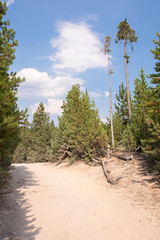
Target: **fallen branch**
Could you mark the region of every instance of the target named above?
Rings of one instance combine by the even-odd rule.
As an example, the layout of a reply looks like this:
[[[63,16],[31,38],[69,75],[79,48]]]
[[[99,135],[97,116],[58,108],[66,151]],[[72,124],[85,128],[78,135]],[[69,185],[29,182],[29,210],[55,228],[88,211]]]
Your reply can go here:
[[[107,180],[107,182],[109,182],[111,184],[115,184],[116,182],[117,181],[122,178],[123,178],[125,177],[121,177],[121,176],[115,179],[110,175],[110,171],[106,168],[105,161],[102,160],[96,157],[97,158],[95,158],[91,160],[97,164],[101,164],[104,174]]]
[[[95,164],[100,164],[101,166],[101,161],[98,160],[94,158],[93,160],[92,158],[92,162],[97,163]]]
[[[111,184],[115,183],[115,182],[109,173],[110,172],[106,169],[105,162],[103,161],[101,161],[102,168],[105,176],[108,182]]]
[[[142,146],[138,146],[134,151],[134,152],[138,151],[141,147]]]
[[[111,156],[113,156],[126,161],[131,160],[133,160],[133,155],[125,156],[127,155],[119,155],[111,154]]]
[[[65,151],[56,164],[56,166],[60,164],[62,160],[63,160],[67,158],[69,154],[68,155],[68,151]]]

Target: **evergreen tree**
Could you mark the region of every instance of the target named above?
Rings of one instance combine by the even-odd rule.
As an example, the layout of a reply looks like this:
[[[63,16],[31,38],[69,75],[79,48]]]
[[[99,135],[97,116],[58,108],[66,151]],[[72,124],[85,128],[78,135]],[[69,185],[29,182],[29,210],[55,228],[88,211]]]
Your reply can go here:
[[[119,87],[119,92],[120,93],[116,94],[116,97],[117,103],[113,104],[115,105],[115,109],[116,109],[121,119],[121,123],[122,123],[124,127],[122,128],[124,129],[128,121],[128,111],[127,96],[127,90],[124,86],[123,81]]]
[[[11,156],[16,146],[20,127],[20,123],[22,123],[25,117],[26,112],[19,111],[17,104],[17,98],[18,88],[19,84],[24,80],[16,77],[16,73],[9,73],[10,66],[15,58],[15,48],[18,43],[15,39],[14,41],[15,36],[15,32],[13,29],[9,29],[10,22],[7,19],[6,21],[3,19],[6,14],[7,9],[6,4],[0,1],[0,166],[4,166],[9,165],[11,160]]]
[[[154,40],[153,41],[156,46],[155,49],[150,51],[153,53],[153,57],[158,61],[155,64],[155,73],[148,75],[151,79],[151,83],[152,85],[149,89],[148,113],[147,123],[148,125],[148,133],[147,138],[142,141],[143,149],[145,151],[150,154],[153,158],[155,160],[156,160],[160,161],[160,111],[160,34],[158,33],[157,32],[158,41]],[[157,166],[158,164],[160,165],[158,162]],[[160,170],[160,166],[159,167]]]
[[[136,146],[136,143],[133,132],[130,125],[128,123],[123,133],[123,145],[125,149],[125,150],[129,151],[129,152],[134,150]]]
[[[49,115],[50,114],[45,111],[44,103],[40,103],[36,111],[33,116],[33,120],[30,129],[28,121],[21,129],[20,136],[20,140],[21,140],[14,153],[13,158],[14,162],[42,162],[51,161],[53,156],[52,154],[51,145],[51,138],[52,132],[55,132],[55,128],[53,120],[50,123],[50,119]]]
[[[158,41],[154,40],[153,41],[156,46],[154,51],[151,48],[151,52],[153,53],[154,60],[155,58],[157,61],[155,64],[154,71],[155,69],[155,73],[149,75],[149,78],[151,78],[151,82],[152,86],[150,89],[150,100],[148,104],[150,108],[149,111],[150,115],[151,115],[153,120],[156,122],[160,123],[160,34],[158,33],[157,32]]]
[[[125,20],[121,22],[117,28],[119,29],[116,36],[116,41],[114,42],[118,43],[122,41],[124,41],[124,51],[125,69],[126,82],[127,92],[127,99],[128,103],[129,119],[131,125],[132,123],[132,113],[131,108],[130,95],[129,88],[128,73],[127,66],[129,58],[129,56],[127,54],[127,49],[126,51],[127,45],[128,43],[132,44],[133,42],[137,42],[137,36],[135,36],[135,31],[132,29],[131,28],[127,21],[126,17]],[[133,47],[132,48],[133,50]]]
[[[133,100],[133,126],[137,143],[139,145],[141,144],[141,140],[146,138],[147,136],[147,125],[146,121],[148,113],[148,109],[147,105],[148,101],[148,85],[146,79],[145,81],[145,76],[143,68],[141,66],[140,78],[138,78],[134,81],[135,85]]]
[[[30,130],[28,121],[25,121],[25,123],[23,127],[21,128],[20,133],[20,141],[15,150],[13,156],[13,162],[16,163],[28,162],[28,158],[29,150],[31,146],[32,142],[31,141],[31,128]]]
[[[27,157],[29,162],[42,162],[49,161],[52,159],[51,142],[51,138],[52,130],[54,129],[54,125],[53,120],[50,125],[50,120],[49,113],[46,112],[44,104],[41,102],[38,107],[36,111],[33,116],[33,121],[31,125],[31,144],[29,149],[28,150],[28,155]]]
[[[45,107],[43,103],[41,102],[38,107],[36,111],[33,116],[32,129],[34,131],[43,130],[44,128],[49,126],[50,116],[49,118],[49,113],[45,112]]]
[[[58,145],[60,141],[62,145],[66,145],[69,150],[70,154],[69,156],[71,160],[83,159],[86,161],[91,161],[93,157],[97,155],[102,154],[106,145],[107,137],[105,131],[103,127],[96,108],[94,103],[90,101],[87,91],[81,93],[79,85],[74,85],[71,91],[69,91],[65,101],[64,102],[62,107],[63,111],[62,115],[59,119],[59,130]],[[61,136],[61,142],[59,137]],[[53,144],[56,146],[56,143]]]
[[[108,36],[106,38],[105,36],[104,52],[106,55],[107,53],[108,63],[108,67],[109,83],[110,99],[110,115],[111,129],[112,145],[114,148],[114,136],[113,123],[113,119],[112,106],[112,102],[111,87],[111,75],[112,71],[110,69],[110,55],[111,49],[110,51],[111,38],[112,37]]]

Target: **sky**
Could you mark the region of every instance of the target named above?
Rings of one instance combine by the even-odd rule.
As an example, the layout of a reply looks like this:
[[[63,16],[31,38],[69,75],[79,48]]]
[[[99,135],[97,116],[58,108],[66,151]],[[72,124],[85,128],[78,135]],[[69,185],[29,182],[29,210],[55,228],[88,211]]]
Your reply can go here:
[[[101,51],[104,44],[104,37],[108,35],[112,38],[111,49],[111,67],[114,72],[111,76],[112,96],[113,105],[115,101],[115,95],[118,91],[120,83],[125,81],[125,77],[123,44],[115,44],[118,24],[126,18],[138,37],[138,42],[133,44],[134,49],[133,53],[128,45],[127,52],[130,56],[130,61],[128,65],[129,86],[132,94],[134,87],[134,80],[139,77],[141,66],[142,66],[146,75],[154,72],[155,61],[150,50],[156,48],[152,40],[156,38],[156,32],[160,32],[160,0],[74,0],[7,0],[8,9],[6,18],[10,20],[11,26],[16,32],[16,38],[19,43],[15,53],[16,57],[10,70],[18,73],[16,75],[26,79],[20,86],[18,96],[18,104],[21,110],[27,108],[30,116],[28,120],[32,121],[33,114],[41,101],[45,104],[46,110],[57,125],[59,116],[62,114],[61,106],[73,84],[80,84],[82,91],[87,88],[90,98],[94,100],[99,111],[100,118],[105,122],[107,117],[110,115],[109,111],[110,107],[109,98],[109,81],[107,69],[107,58]],[[151,80],[147,79],[148,83]]]

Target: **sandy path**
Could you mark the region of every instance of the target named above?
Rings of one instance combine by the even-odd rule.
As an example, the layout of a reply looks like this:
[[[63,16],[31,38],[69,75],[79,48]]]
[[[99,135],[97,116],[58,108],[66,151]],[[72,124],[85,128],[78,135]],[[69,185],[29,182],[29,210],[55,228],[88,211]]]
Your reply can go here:
[[[158,226],[157,219],[148,211],[134,204],[129,200],[124,198],[108,185],[104,178],[100,167],[91,168],[83,164],[76,166],[69,167],[61,166],[57,167],[48,163],[39,163],[37,164],[18,164],[14,165],[12,171],[13,177],[11,181],[10,186],[3,198],[4,201],[0,209],[0,222],[1,226],[0,235],[0,239],[7,240],[35,240],[33,239],[42,240],[160,240],[160,229]]]

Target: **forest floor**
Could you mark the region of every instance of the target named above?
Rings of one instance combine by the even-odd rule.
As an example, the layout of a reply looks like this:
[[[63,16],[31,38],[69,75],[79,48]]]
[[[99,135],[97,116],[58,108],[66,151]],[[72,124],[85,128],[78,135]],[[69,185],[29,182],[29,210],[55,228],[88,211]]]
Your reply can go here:
[[[101,166],[89,166],[79,162],[69,166],[66,162],[56,166],[52,163],[16,164],[12,165],[11,170],[12,177],[9,181],[9,185],[0,194],[0,240],[103,240],[160,240],[160,193],[159,176],[150,172],[144,160],[137,157],[131,162],[127,162],[114,157],[107,160],[107,167],[113,177],[124,176],[113,185],[109,184],[103,174]]]

